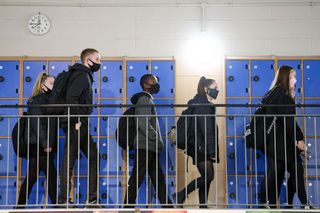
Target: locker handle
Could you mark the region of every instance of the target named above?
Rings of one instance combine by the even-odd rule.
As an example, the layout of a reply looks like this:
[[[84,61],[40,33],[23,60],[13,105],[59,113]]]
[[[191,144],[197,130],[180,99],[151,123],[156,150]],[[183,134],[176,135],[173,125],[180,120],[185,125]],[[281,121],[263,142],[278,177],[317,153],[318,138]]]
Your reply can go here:
[[[172,95],[174,93],[174,89],[172,87],[171,91]]]
[[[122,182],[121,184],[120,180],[118,186],[122,186]]]
[[[107,76],[103,76],[102,80],[104,81],[102,82],[108,82],[108,77]]]
[[[271,64],[271,70],[274,70],[274,66],[275,65]]]
[[[19,70],[19,65],[16,65],[16,70]]]
[[[119,69],[122,70],[122,65],[121,66],[120,64]]]
[[[32,78],[29,76],[28,75],[25,79],[26,82],[31,82]]]
[[[297,64],[299,65],[297,66],[299,71],[301,68],[301,64]]]
[[[298,93],[301,93],[301,88],[298,88]]]
[[[135,80],[136,79],[132,76],[129,77],[129,82],[134,82]]]
[[[46,69],[46,65],[43,65],[43,71],[47,70]]]
[[[174,66],[172,64],[171,66],[171,70],[173,70]]]
[[[107,154],[103,154],[102,157],[103,160],[106,160],[107,158]]]
[[[94,131],[97,132],[97,127],[96,128],[95,126]]]
[[[1,159],[2,161],[3,157],[0,153],[0,161]]]
[[[106,199],[107,198],[107,194],[106,193],[102,193],[101,197],[102,199]]]
[[[171,171],[174,171],[174,166],[171,166]]]
[[[6,79],[2,76],[0,76],[0,82],[4,82],[5,80]]]
[[[234,120],[234,116],[229,116],[229,120]]]
[[[234,199],[236,197],[235,194],[236,193],[230,193],[229,197],[232,199]]]
[[[230,81],[234,81],[234,76],[229,76],[228,79]]]
[[[246,64],[245,67],[245,69],[248,69],[248,64]]]
[[[259,76],[254,76],[253,79],[255,82],[259,81]]]
[[[102,120],[105,121],[107,120],[107,117],[102,117]]]
[[[3,121],[5,119],[2,117],[0,117],[0,121]]]
[[[246,90],[246,93],[249,93],[249,88],[246,88],[245,92]]]
[[[122,167],[120,165],[119,167],[119,171],[122,171]]]
[[[119,89],[120,94],[122,94],[122,88]]]
[[[146,70],[149,70],[149,65],[146,65]]]
[[[232,159],[236,158],[235,157],[235,154],[233,152],[229,154],[229,158]]]
[[[16,89],[16,93],[18,94],[19,93],[19,89]]]
[[[95,92],[97,95],[97,88],[95,88]]]

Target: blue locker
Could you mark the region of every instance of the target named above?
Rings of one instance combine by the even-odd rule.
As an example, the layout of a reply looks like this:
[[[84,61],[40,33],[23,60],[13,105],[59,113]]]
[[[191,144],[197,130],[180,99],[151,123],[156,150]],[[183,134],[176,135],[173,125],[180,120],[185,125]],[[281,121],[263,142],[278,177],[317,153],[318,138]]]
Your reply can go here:
[[[320,114],[320,107],[305,107],[305,121],[306,129],[305,127],[306,132],[306,136],[320,136],[320,121],[319,117],[314,117]],[[305,104],[320,104],[320,100],[305,100]]]
[[[231,106],[227,108],[226,126],[227,130],[227,136],[243,136],[245,131],[246,125],[249,123],[250,119],[249,108],[247,107],[237,107]],[[244,99],[228,99],[226,104],[248,104],[250,100]]]
[[[252,149],[251,160],[252,164],[252,168],[251,170],[253,175],[265,175],[266,173],[266,167],[267,159],[266,155],[262,154],[264,153],[260,151],[255,149]]]
[[[37,77],[40,72],[46,72],[46,62],[44,61],[24,61],[24,98],[28,98],[31,96],[33,87],[36,81]]]
[[[245,96],[245,97],[249,96],[249,72],[248,68],[249,64],[249,61],[245,60],[227,60],[226,63],[226,80],[227,96]]]
[[[173,98],[174,96],[174,85],[175,80],[174,71],[174,61],[152,61],[152,74],[156,76],[160,85],[160,91],[159,93],[154,95],[155,98]]]
[[[306,137],[305,142],[308,148],[307,153],[307,160],[304,161],[306,167],[305,174],[307,177],[316,176],[320,176],[320,148],[319,139],[317,138],[307,138]]]
[[[320,78],[320,60],[305,60],[304,63],[304,76],[305,94],[304,92],[305,97],[319,97],[320,95],[320,93],[318,81]]]
[[[254,175],[251,177],[251,181],[250,188],[252,192],[251,196],[251,200],[250,203],[251,203],[253,208],[258,208],[260,195],[262,182],[264,176],[258,176]]]
[[[320,206],[320,181],[319,177],[317,178],[309,178],[307,181],[307,191],[308,201],[312,203],[313,206],[318,207]]]
[[[47,62],[49,63],[49,68],[48,72],[50,76],[51,75],[57,77],[59,73],[61,73],[63,71],[68,71],[70,64],[71,66],[71,61],[51,61]]]
[[[12,178],[6,179],[7,178],[3,178],[1,179],[0,180],[0,203],[1,209],[9,209],[13,208],[5,205],[16,205],[17,201],[16,194],[18,190],[16,181],[18,180],[16,178]]]
[[[170,141],[170,140],[165,137],[163,137],[163,141],[164,145],[163,150],[160,155],[160,159],[159,159],[161,166],[163,172],[166,177],[167,173],[169,175],[173,175],[175,172],[175,159],[176,151],[175,147]]]
[[[9,136],[11,137],[13,127],[18,120],[18,118],[16,117],[11,117],[14,116],[18,116],[19,114],[19,109],[17,108],[1,108],[0,115],[0,136]],[[14,100],[1,100],[0,103],[2,105],[18,105],[18,101]]]
[[[112,178],[108,177],[110,178],[100,178],[100,187],[99,191],[100,199],[100,203],[107,208],[120,208],[123,204],[122,196],[125,191],[123,191],[122,181],[122,177],[116,178]]]
[[[286,177],[285,177],[281,186],[280,195],[280,207],[284,208],[288,203],[287,186],[286,182],[287,183]],[[296,192],[293,200],[293,204],[292,204],[294,208],[299,208],[301,207],[301,203],[298,197],[297,192]],[[289,178],[289,173],[288,176],[287,178]]]
[[[121,61],[103,61],[101,65],[101,73],[100,77],[101,93],[100,97],[103,98],[122,98],[123,94],[123,62]]]
[[[87,191],[87,177],[82,177],[74,176],[74,204],[84,204],[86,202],[88,194]]]
[[[227,174],[231,174],[233,175],[238,174],[242,174],[242,175],[246,174],[249,175],[250,173],[250,149],[247,149],[245,145],[244,140],[241,138],[233,139],[235,138],[227,138],[227,151],[226,155],[227,160],[226,164],[227,170]]]
[[[18,98],[19,96],[19,92],[20,84],[19,86],[20,80],[20,74],[19,61],[0,61],[0,90],[5,92],[0,93],[0,98],[10,97],[11,98]]]
[[[227,176],[227,184],[228,204],[228,208],[249,208],[250,202],[250,184],[249,177],[243,176]]]
[[[129,98],[135,94],[136,93],[142,91],[141,87],[140,86],[140,78],[145,74],[149,74],[150,72],[150,62],[148,61],[128,61],[127,64],[127,97]]]
[[[99,91],[98,84],[99,78],[98,80],[100,70],[97,72],[93,73],[93,79],[94,81],[92,87],[93,93],[93,97],[95,98],[99,98]],[[76,63],[80,63],[81,65],[81,61],[76,61]]]
[[[296,115],[298,116],[297,119],[298,124],[302,131],[304,132],[302,124],[304,122],[302,122],[304,118],[303,116],[302,109],[301,107],[296,107]],[[296,104],[302,104],[302,100],[300,99],[296,99]]]
[[[89,130],[91,135],[93,136],[97,136],[98,134],[98,107],[93,107],[93,110],[89,117]],[[92,104],[96,105],[98,104],[97,101],[93,101],[95,102]]]
[[[16,175],[17,171],[17,166],[18,162],[17,157],[14,151],[11,139],[0,139],[0,175],[3,176],[9,176]]]
[[[46,200],[45,197],[46,189],[45,191],[46,185],[45,178],[40,178],[33,186],[32,190],[30,194],[29,200],[27,201],[27,205],[28,205],[33,208],[36,207],[33,205],[38,205],[44,204]],[[49,200],[49,195],[48,198]],[[37,206],[39,207],[41,206]],[[49,204],[49,201],[48,202]]]
[[[299,60],[279,60],[278,63],[278,68],[285,65],[292,67],[296,72],[297,83],[296,84],[296,95],[297,97],[301,97],[302,95],[302,80],[303,82],[302,76],[301,63],[303,63]]]
[[[123,171],[122,167],[123,161],[123,157],[122,153],[123,149],[119,146],[114,138],[109,138],[105,139],[100,139],[100,175],[122,175]]]
[[[175,182],[175,178],[171,177],[170,176],[167,180],[166,178],[166,183],[167,198],[166,203],[170,204],[169,198],[171,201],[171,202],[175,203],[176,202],[172,200],[172,195],[176,191]],[[152,186],[152,208],[162,208],[160,200],[157,197],[157,195],[156,191]]]
[[[262,96],[269,90],[272,80],[273,82],[274,76],[274,61],[272,60],[255,60],[257,61],[252,61],[252,96]]]
[[[169,107],[162,107],[158,106],[160,107],[156,107],[156,111],[159,116],[158,119],[160,127],[161,135],[165,136],[166,135],[167,135],[169,131],[170,133],[171,127],[175,125],[174,120],[175,111],[173,107],[167,106]],[[154,100],[154,103],[157,105],[172,105],[174,104],[174,100]]]
[[[103,136],[114,136],[115,134],[115,129],[116,131],[118,121],[123,112],[123,108],[117,107],[101,107],[100,112],[100,135]],[[118,105],[122,104],[122,100],[101,100],[100,103],[102,105],[110,105],[108,104],[114,105]]]

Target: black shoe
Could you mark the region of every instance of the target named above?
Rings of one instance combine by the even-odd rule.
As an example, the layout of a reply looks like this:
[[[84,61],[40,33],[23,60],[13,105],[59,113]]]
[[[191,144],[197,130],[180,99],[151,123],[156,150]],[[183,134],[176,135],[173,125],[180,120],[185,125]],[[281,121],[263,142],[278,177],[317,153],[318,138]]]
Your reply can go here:
[[[99,204],[98,203],[97,199],[94,200],[89,202],[86,201],[85,206],[85,208],[104,208]]]
[[[175,207],[178,208],[183,208],[183,205],[185,198],[181,193],[182,192],[180,192],[172,194],[172,197],[173,203],[176,203]]]
[[[67,201],[68,200],[59,198],[58,201],[58,206],[57,204],[56,208],[76,208],[74,205],[74,201],[73,203],[69,197],[69,201],[67,205]]]

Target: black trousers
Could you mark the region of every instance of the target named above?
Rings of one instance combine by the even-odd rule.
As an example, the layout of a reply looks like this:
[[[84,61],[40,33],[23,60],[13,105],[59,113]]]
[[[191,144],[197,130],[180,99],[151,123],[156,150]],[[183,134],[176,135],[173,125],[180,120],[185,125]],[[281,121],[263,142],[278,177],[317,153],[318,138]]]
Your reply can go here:
[[[48,193],[52,204],[56,204],[57,198],[57,190],[58,192],[57,183],[57,174],[52,155],[49,155],[49,157],[45,156],[40,156],[39,159],[33,157],[29,159],[28,172],[21,186],[18,201],[18,205],[25,205],[27,200],[28,199],[31,192],[33,186],[36,182],[41,171],[43,171],[45,174],[48,187]],[[39,168],[39,171],[36,170]]]
[[[181,196],[185,199],[188,194],[189,194],[198,188],[199,188],[199,198],[200,208],[206,208],[210,186],[210,185],[214,178],[214,172],[213,161],[211,160],[205,160],[207,161],[197,162],[197,167],[199,172],[201,176],[198,178],[190,182],[187,187],[182,190],[179,192],[179,196]]]
[[[64,127],[63,129],[66,136],[66,140],[64,148],[64,154],[63,159],[60,176],[60,190],[59,203],[66,203],[68,196],[68,190],[67,186],[69,182],[69,195],[71,185],[70,181],[72,176],[72,172],[74,168],[75,161],[77,160],[80,153],[78,153],[78,147],[83,152],[87,159],[89,158],[89,168],[88,172],[89,180],[89,202],[96,201],[97,199],[97,164],[98,160],[96,144],[94,143],[92,138],[89,132],[88,126],[85,124],[83,122],[79,130],[75,130],[75,125],[70,126],[70,134],[68,134],[68,128]],[[69,144],[68,141],[68,136],[70,136]]]
[[[263,204],[269,203],[270,207],[276,208],[278,197],[279,199],[282,183],[283,183],[286,166],[285,161],[281,160],[276,161],[272,158],[268,158],[267,174],[262,181],[260,197],[260,203]],[[289,172],[290,176],[287,183],[287,198],[286,202],[289,204],[292,204],[294,195],[298,191],[298,196],[302,205],[307,205],[307,199],[305,186],[304,179],[304,171],[302,163],[300,160],[296,160],[296,162],[287,162],[287,171]]]
[[[150,151],[142,150],[137,150],[136,155],[135,161],[132,173],[129,179],[128,186],[128,190],[125,199],[124,204],[135,204],[138,189],[139,189],[144,179],[147,171],[151,179],[152,184],[156,194],[156,198],[160,199],[161,204],[172,204],[171,198],[167,197],[167,193],[165,181],[165,177],[162,171],[159,158],[159,154]],[[163,207],[172,208],[172,205],[163,205]],[[134,207],[134,205],[125,205],[125,207]]]

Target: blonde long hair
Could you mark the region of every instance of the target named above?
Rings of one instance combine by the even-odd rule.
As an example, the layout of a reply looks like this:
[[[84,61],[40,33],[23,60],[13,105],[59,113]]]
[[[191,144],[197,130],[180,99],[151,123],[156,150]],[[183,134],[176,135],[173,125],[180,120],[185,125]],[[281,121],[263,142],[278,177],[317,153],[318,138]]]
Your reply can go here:
[[[52,77],[54,76],[51,76],[45,73],[46,72],[42,72],[38,74],[36,81],[33,87],[32,94],[29,99],[29,100],[38,95],[43,91],[42,86],[42,85],[45,81],[47,78]]]

